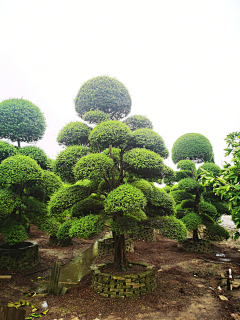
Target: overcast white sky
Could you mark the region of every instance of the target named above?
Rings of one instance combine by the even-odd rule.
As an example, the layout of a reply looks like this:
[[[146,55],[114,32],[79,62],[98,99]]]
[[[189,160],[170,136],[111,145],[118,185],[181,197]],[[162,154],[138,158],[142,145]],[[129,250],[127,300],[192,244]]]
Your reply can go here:
[[[0,101],[11,98],[20,98],[27,99],[38,106],[44,114],[48,125],[44,138],[36,144],[43,149],[49,157],[54,159],[62,148],[57,145],[56,138],[61,128],[71,121],[80,121],[76,114],[73,100],[82,84],[93,77],[103,75],[115,77],[127,87],[132,98],[132,114],[141,114],[146,116],[153,122],[154,130],[162,136],[169,151],[178,137],[186,133],[195,132],[205,135],[213,145],[216,164],[221,165],[224,159],[224,139],[228,133],[240,130],[240,0],[147,0],[20,0],[0,0]],[[173,166],[170,159],[164,163]]]

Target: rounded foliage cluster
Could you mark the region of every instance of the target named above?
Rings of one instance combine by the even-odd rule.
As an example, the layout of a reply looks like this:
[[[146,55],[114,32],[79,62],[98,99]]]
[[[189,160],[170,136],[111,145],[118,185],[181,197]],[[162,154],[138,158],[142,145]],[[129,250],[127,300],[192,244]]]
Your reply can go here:
[[[175,215],[176,211],[175,207],[176,205],[174,200],[173,197],[161,189],[157,188],[158,187],[153,187],[153,192],[150,201],[148,201],[147,206],[145,209],[146,214],[151,217],[162,216],[166,216]]]
[[[139,129],[134,132],[133,133],[131,138],[130,143],[134,148],[145,148],[153,151],[158,154],[163,158],[167,158],[169,154],[169,153],[167,149],[161,136],[152,130],[147,128],[141,128],[143,129]]]
[[[82,119],[90,123],[91,124],[100,124],[102,122],[110,120],[110,118],[109,114],[106,113],[97,109],[92,111],[87,112],[83,115]]]
[[[192,178],[192,172],[191,172],[187,170],[182,170],[175,172],[175,181],[178,182],[183,179],[188,178]]]
[[[0,162],[9,157],[12,156],[16,155],[18,152],[17,148],[16,148],[8,143],[6,142],[0,141]]]
[[[75,181],[73,170],[74,165],[76,164],[81,157],[85,156],[90,153],[90,151],[87,147],[77,146],[72,146],[68,147],[59,153],[54,164],[54,172],[60,176],[63,181],[70,183],[74,183]]]
[[[133,186],[141,190],[148,201],[151,199],[153,191],[153,187],[152,184],[147,181],[143,179],[139,179],[141,180],[138,180],[132,183]]]
[[[79,122],[71,122],[65,126],[59,133],[57,137],[57,140],[60,145],[67,146],[72,146],[77,145],[88,146],[89,142],[88,138],[92,128],[88,127],[87,124]]]
[[[69,233],[70,237],[74,237],[78,238],[87,239],[100,233],[104,228],[105,222],[104,218],[100,215],[94,215],[90,214],[90,215],[77,219],[72,220],[72,225],[69,231]]]
[[[90,196],[85,199],[75,204],[72,208],[72,217],[81,217],[85,216],[89,214],[94,214],[94,215],[98,214],[104,209],[104,205],[103,201],[96,199],[91,196]]]
[[[222,215],[218,214],[217,210],[214,205],[211,204],[203,201],[199,204],[199,213],[202,214],[206,214],[213,218],[215,221],[218,220],[218,218]]]
[[[115,221],[111,221],[110,226],[112,232],[116,232],[118,235],[129,234],[138,234],[141,228],[141,227],[138,223],[139,219],[135,219],[137,218],[130,216],[126,215],[128,216],[118,217],[117,217]]]
[[[14,245],[23,241],[27,239],[28,237],[28,235],[24,226],[16,222],[16,220],[12,219],[6,219],[2,224],[1,229],[1,233],[3,234],[5,242],[10,245]]]
[[[123,159],[126,165],[129,166],[129,170],[136,174],[140,175],[144,178],[156,178],[154,179],[162,178],[163,161],[161,157],[159,155],[152,151],[142,148],[135,148],[125,153]]]
[[[187,191],[181,190],[177,190],[175,191],[171,191],[170,194],[174,199],[177,204],[181,203],[183,200],[187,200],[189,199],[193,200],[193,195],[186,192]]]
[[[197,214],[193,212],[191,212],[189,213],[182,218],[182,222],[185,224],[188,230],[197,230],[199,226],[202,222],[201,217]]]
[[[56,236],[57,233],[61,225],[61,223],[54,218],[52,217],[47,217],[49,218],[45,219],[41,225],[41,229],[47,232],[52,236]]]
[[[106,155],[97,153],[98,154],[90,154],[81,158],[76,164],[73,169],[74,175],[76,180],[85,179],[89,179],[94,181],[98,181],[102,179],[103,173],[111,169],[114,165],[114,163],[112,159],[107,156]]]
[[[111,121],[106,121],[101,123],[94,128],[89,137],[90,142],[92,146],[97,146],[102,150],[108,148],[110,144],[111,145],[116,148],[120,147],[125,144],[129,139],[131,137],[132,133],[129,127],[125,124],[119,121],[113,121],[109,120]]]
[[[42,169],[40,167],[35,160],[34,160],[27,156],[20,155],[16,155],[8,158],[2,161],[0,165],[0,184],[21,184],[24,182],[34,180],[41,180],[43,175]]]
[[[138,115],[134,115],[127,118],[127,119],[122,122],[126,123],[129,126],[132,131],[134,131],[138,129],[144,128],[153,129],[153,127],[152,123],[146,116]]]
[[[203,238],[207,240],[214,241],[221,241],[226,240],[230,237],[230,233],[223,227],[217,224],[205,224],[206,228],[203,231]]]
[[[187,229],[184,223],[180,220],[173,216],[164,216],[162,217],[157,217],[154,221],[154,228],[158,230],[165,237],[178,241],[185,240],[187,236]]]
[[[87,197],[89,190],[89,184],[84,182],[83,180],[82,184],[77,184],[61,188],[51,197],[49,204],[49,211],[51,215],[57,219],[65,218],[63,216],[65,210],[72,207],[74,204]]]
[[[111,120],[115,120],[122,119],[128,115],[131,109],[131,98],[128,91],[124,85],[119,81],[117,79],[106,76],[100,76],[89,80],[82,85],[75,99],[75,105],[76,111],[81,118],[87,112],[97,110],[102,111],[110,115]]]
[[[23,155],[28,156],[36,161],[40,167],[44,170],[48,170],[49,160],[47,156],[43,150],[35,146],[27,146],[19,149],[19,153]]]
[[[212,172],[214,176],[217,176],[221,174],[221,170],[220,167],[213,163],[204,163],[203,165],[199,167],[197,171],[198,175],[204,172],[201,169],[201,168],[209,172]]]
[[[142,191],[135,187],[131,185],[127,184],[123,184],[109,193],[106,200],[105,205],[105,209],[106,213],[110,214],[116,214],[121,213],[125,215],[127,214],[131,214],[132,216],[137,215],[137,212],[141,210],[145,207],[146,203],[146,199]]]
[[[186,192],[190,192],[190,193],[194,191],[199,185],[199,183],[195,180],[191,178],[187,178],[180,180],[178,184],[178,188],[181,190],[185,190]]]
[[[0,189],[0,221],[5,218],[9,216],[15,207],[18,207],[21,203],[19,198],[14,193],[7,189]],[[1,221],[0,223],[1,225]]]
[[[180,160],[177,164],[177,168],[182,170],[195,171],[196,169],[195,163],[193,161],[189,160]]]
[[[172,159],[174,163],[178,163],[180,160],[184,160],[188,159],[194,161],[198,163],[204,162],[208,162],[212,161],[213,157],[213,154],[212,147],[208,139],[204,136],[200,134],[194,133],[190,133],[182,136],[177,139],[174,144],[172,150]]]
[[[26,142],[30,142],[37,141],[43,137],[46,127],[45,121],[44,117],[39,108],[28,100],[18,99],[10,99],[3,101],[0,105],[0,138],[4,138],[9,139],[14,142],[17,141]]]
[[[56,235],[59,241],[60,241],[60,245],[64,246],[64,243],[68,243],[71,242],[71,238],[69,232],[72,225],[72,221],[70,220],[68,220],[61,224],[58,230]]]

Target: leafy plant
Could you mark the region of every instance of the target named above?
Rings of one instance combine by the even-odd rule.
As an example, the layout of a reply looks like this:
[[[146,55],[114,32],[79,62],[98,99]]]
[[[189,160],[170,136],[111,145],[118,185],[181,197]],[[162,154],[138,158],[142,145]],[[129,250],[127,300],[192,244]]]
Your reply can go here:
[[[104,224],[105,218],[100,215],[94,215],[90,214],[90,215],[77,219],[72,220],[72,224],[70,229],[69,232],[70,237],[75,237],[85,239],[87,239],[95,235],[100,233],[103,229],[104,228]]]

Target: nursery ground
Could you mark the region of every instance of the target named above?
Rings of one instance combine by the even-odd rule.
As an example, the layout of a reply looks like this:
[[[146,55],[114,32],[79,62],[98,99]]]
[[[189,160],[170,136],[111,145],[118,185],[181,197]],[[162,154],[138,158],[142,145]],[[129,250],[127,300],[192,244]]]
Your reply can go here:
[[[206,319],[216,320],[225,319],[240,319],[240,289],[236,287],[231,291],[227,291],[224,281],[219,282],[219,276],[231,268],[234,275],[240,275],[240,267],[234,263],[240,264],[240,245],[231,241],[216,244],[216,253],[225,253],[225,258],[231,258],[230,262],[220,263],[219,256],[207,254],[188,253],[179,248],[176,241],[170,240],[156,234],[157,242],[151,243],[138,240],[134,241],[135,252],[127,254],[130,260],[145,262],[156,266],[157,289],[153,292],[137,298],[119,300],[101,297],[91,290],[91,273],[84,277],[81,282],[73,287],[64,296],[42,295],[37,295],[31,298],[26,298],[23,293],[34,289],[39,276],[43,278],[47,271],[22,277],[33,270],[23,271],[6,271],[0,270],[1,275],[7,274],[12,276],[12,280],[0,280],[0,305],[6,305],[10,302],[26,299],[33,305],[40,308],[43,301],[47,301],[49,312],[41,318],[46,320],[73,319],[91,320],[98,319],[105,320],[164,319],[168,320],[173,319],[183,320]],[[71,258],[73,248],[73,256],[77,255],[91,245],[96,239],[84,240],[74,239],[74,246],[62,248],[48,246],[48,236],[43,232],[32,225],[29,240],[38,242],[41,263],[38,269],[50,268],[56,260],[65,262]],[[112,260],[112,255],[98,260],[94,263]],[[26,308],[28,316],[31,310],[30,306]],[[219,296],[224,296],[229,300],[221,300]],[[222,286],[220,291],[218,288],[219,284]],[[0,242],[4,240],[0,237]],[[41,312],[41,309],[36,312]]]

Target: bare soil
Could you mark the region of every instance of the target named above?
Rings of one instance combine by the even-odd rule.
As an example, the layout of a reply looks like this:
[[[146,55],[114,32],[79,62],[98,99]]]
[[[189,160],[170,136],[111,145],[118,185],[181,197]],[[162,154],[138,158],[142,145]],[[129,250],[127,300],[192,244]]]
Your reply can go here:
[[[11,280],[0,280],[0,305],[6,305],[10,302],[15,302],[21,299],[30,301],[30,307],[25,307],[28,316],[31,312],[31,304],[39,309],[37,313],[41,313],[41,303],[47,301],[49,311],[46,315],[42,315],[43,320],[58,319],[107,320],[164,319],[169,320],[176,319],[193,320],[208,319],[215,320],[240,319],[240,289],[235,285],[232,291],[227,291],[225,280],[220,281],[219,277],[224,274],[230,267],[234,276],[240,276],[240,267],[234,263],[240,264],[239,244],[231,241],[216,244],[216,252],[220,254],[225,253],[225,258],[232,259],[222,264],[217,255],[193,253],[188,253],[179,248],[176,241],[170,240],[156,234],[157,242],[151,243],[138,240],[134,241],[135,253],[128,253],[129,260],[148,263],[156,266],[157,289],[153,292],[137,298],[119,300],[101,297],[91,290],[91,273],[85,276],[78,284],[73,287],[63,296],[44,295],[40,294],[26,298],[23,293],[27,291],[33,291],[39,276],[44,277],[48,271],[34,274],[25,277],[23,276],[35,270],[19,271],[8,271],[0,270],[0,275],[12,275]],[[39,243],[40,265],[38,269],[50,268],[56,260],[64,263],[72,257],[72,247],[74,246],[73,253],[74,257],[91,245],[95,239],[87,241],[74,239],[74,245],[62,248],[48,246],[48,235],[38,229],[32,225],[29,240]],[[95,260],[95,264],[106,261],[113,261],[112,255]],[[229,300],[221,300],[219,296],[224,296]],[[221,291],[217,288],[221,284]],[[4,240],[0,237],[0,242]]]

